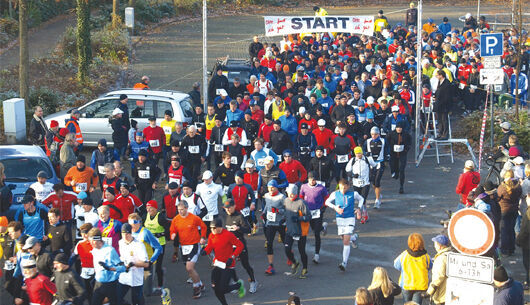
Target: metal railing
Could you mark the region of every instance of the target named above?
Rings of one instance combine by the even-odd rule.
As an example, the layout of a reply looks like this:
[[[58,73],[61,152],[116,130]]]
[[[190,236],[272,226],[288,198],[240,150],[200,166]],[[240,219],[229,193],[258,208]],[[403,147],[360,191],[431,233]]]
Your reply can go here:
[[[479,14],[486,17],[486,22],[493,28],[491,29],[496,31],[497,27],[506,28],[511,27],[515,23],[514,19],[514,15],[511,13],[498,13],[494,14]],[[527,27],[530,26],[530,13],[523,13],[523,27]],[[458,18],[463,24],[465,21],[465,16],[462,16]]]

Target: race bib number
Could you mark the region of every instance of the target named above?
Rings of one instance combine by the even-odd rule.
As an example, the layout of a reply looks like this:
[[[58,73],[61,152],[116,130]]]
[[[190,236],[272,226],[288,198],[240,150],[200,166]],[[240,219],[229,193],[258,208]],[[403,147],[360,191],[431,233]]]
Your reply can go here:
[[[258,191],[254,191],[255,200],[256,199],[258,199]]]
[[[86,192],[87,190],[87,183],[77,183],[76,186],[76,190],[79,192]]]
[[[326,184],[326,183],[322,181],[318,181],[317,179],[317,184],[320,185],[324,186],[325,188]]]
[[[235,164],[236,165],[238,164],[238,160],[237,156],[232,156],[231,159],[231,164]]]
[[[4,270],[14,270],[16,266],[14,263],[8,260],[4,262]]]
[[[212,214],[208,214],[204,216],[203,219],[205,221],[209,221],[209,222],[213,221],[213,216]]]
[[[159,147],[160,145],[158,138],[157,140],[149,140],[149,145],[152,147]]]
[[[185,255],[186,255],[190,254],[193,249],[194,245],[181,245],[182,254]]]
[[[180,187],[181,184],[181,179],[175,178],[169,178],[169,182],[168,183],[176,182]]]
[[[396,127],[396,124],[391,124],[391,130],[394,131]]]
[[[98,167],[98,173],[104,175],[105,173],[105,167],[100,165],[96,166]]]
[[[227,268],[226,267],[226,263],[220,261],[216,259],[214,262],[213,266],[216,267],[223,269]]]
[[[258,159],[257,162],[258,166],[263,167],[265,166],[265,162],[264,158],[260,158],[262,159]]]
[[[311,210],[311,217],[312,219],[316,219],[320,218],[321,215],[320,210],[321,209],[317,209],[315,210]]]
[[[163,129],[165,134],[167,135],[172,133],[172,128],[167,126],[164,126]]]
[[[310,147],[300,147],[301,154],[305,154],[303,155],[310,153]]]
[[[267,213],[267,220],[271,222],[276,222],[277,213],[276,213],[269,211]]]
[[[465,84],[461,83],[460,82],[459,87],[460,89],[464,89],[465,88]]]
[[[223,192],[226,194],[228,192],[229,186],[223,186]]]
[[[277,162],[280,163],[282,160],[282,156],[280,155],[277,156],[278,158]]]
[[[245,217],[249,216],[250,214],[250,209],[249,207],[245,207],[245,208],[241,210],[241,214]]]
[[[328,107],[328,103],[324,103],[320,104],[323,105],[321,106],[327,108]]]
[[[195,145],[196,146],[189,146],[189,152],[192,154],[198,154],[199,152],[199,146]]]
[[[247,139],[243,146],[251,146],[251,142],[250,139]]]
[[[90,279],[95,273],[94,268],[82,268],[81,271],[81,275],[80,273],[81,278],[86,279]]]
[[[348,161],[348,155],[337,155],[337,162],[340,163],[347,163]]]
[[[221,144],[215,144],[214,147],[214,151],[217,152],[222,152],[223,150],[223,145]]]
[[[102,242],[103,240],[104,244],[111,246],[112,246],[112,238],[110,237],[102,237]]]
[[[364,180],[359,178],[353,178],[352,181],[353,185],[358,186],[363,186],[364,184]]]
[[[404,145],[394,145],[394,152],[403,152],[404,148]]]
[[[138,177],[142,179],[150,179],[150,171],[148,170],[138,170]]]

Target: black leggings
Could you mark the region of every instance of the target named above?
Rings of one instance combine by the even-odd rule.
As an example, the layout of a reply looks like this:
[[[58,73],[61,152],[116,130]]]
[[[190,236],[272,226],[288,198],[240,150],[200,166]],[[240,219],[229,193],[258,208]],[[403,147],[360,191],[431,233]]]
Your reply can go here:
[[[314,232],[315,240],[315,254],[319,254],[319,253],[321,246],[321,238],[320,233],[322,230],[322,219],[323,213],[321,210],[321,217],[319,218],[311,219],[310,222],[310,226],[313,232]]]
[[[307,240],[307,236],[300,236],[299,240],[298,241],[298,251],[299,251],[302,263],[304,269],[307,269],[308,258],[305,249],[306,244]],[[285,251],[286,255],[293,263],[296,262],[292,248],[294,241],[293,237],[287,234],[285,237]]]
[[[165,245],[162,245],[162,251],[158,258],[157,259],[155,266],[155,270],[157,278],[157,281],[158,287],[162,287],[163,285],[163,276],[164,276],[162,264],[163,264],[163,260],[165,251]]]
[[[391,156],[390,160],[391,172],[394,173],[399,176],[400,186],[403,186],[405,178],[405,169],[407,161],[407,158],[406,153],[401,153],[399,157],[398,157],[397,153],[392,153]]]
[[[93,305],[101,305],[106,296],[109,300],[109,305],[116,305],[119,303],[117,302],[118,296],[117,292],[118,286],[118,281],[102,283],[100,282],[96,282],[90,304]]]
[[[525,281],[528,283],[530,283],[530,248],[522,248],[523,250],[523,263],[526,275]]]
[[[211,274],[211,279],[213,288],[216,296],[222,305],[228,305],[227,300],[226,302],[225,294],[233,290],[236,290],[240,288],[240,284],[237,283],[232,285],[229,285],[230,278],[234,278],[234,269],[229,268],[227,269],[222,269],[218,267],[214,267]]]
[[[277,231],[282,241],[285,241],[285,226],[268,226],[266,227],[265,228],[265,232],[267,243],[267,255],[272,255],[273,253],[273,249],[274,239]]]
[[[244,248],[242,252],[240,253],[239,257],[241,264],[248,274],[250,278],[250,281],[254,282],[255,281],[254,272],[253,268],[250,265],[249,260],[249,256],[248,249],[245,241],[244,244]]]
[[[354,191],[355,191],[361,195],[364,199],[366,204],[366,201],[369,194],[370,186],[370,184],[367,185],[362,187],[353,186]]]

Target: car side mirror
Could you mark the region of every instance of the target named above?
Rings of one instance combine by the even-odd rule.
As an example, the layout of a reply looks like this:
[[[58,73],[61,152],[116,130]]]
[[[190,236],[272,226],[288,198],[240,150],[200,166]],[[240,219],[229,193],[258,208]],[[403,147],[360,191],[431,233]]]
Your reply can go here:
[[[14,184],[9,184],[8,187],[10,190],[15,190],[16,189],[16,185]]]

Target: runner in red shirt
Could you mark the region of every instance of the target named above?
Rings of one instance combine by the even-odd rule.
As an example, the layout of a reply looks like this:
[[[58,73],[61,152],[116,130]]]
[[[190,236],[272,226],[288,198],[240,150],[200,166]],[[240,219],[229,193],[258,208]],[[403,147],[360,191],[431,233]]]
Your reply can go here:
[[[270,141],[270,133],[272,132],[273,128],[272,120],[272,116],[271,114],[267,114],[266,116],[265,114],[265,122],[261,124],[259,128],[258,137],[264,139],[265,143],[269,143]]]
[[[143,131],[144,137],[145,137],[145,141],[149,143],[150,147],[155,155],[154,158],[157,162],[161,158],[162,154],[162,147],[166,142],[166,138],[164,130],[159,126],[156,125],[156,118],[152,115],[149,119],[149,126],[145,127]]]
[[[23,275],[24,273],[26,288],[26,292],[28,296],[30,304],[51,305],[53,302],[53,297],[57,292],[55,284],[46,276],[41,274],[38,274],[35,260],[31,259],[22,260]],[[15,298],[15,302],[22,304],[23,300],[19,298]]]
[[[58,208],[61,213],[61,219],[65,221],[69,221],[73,219],[73,206],[77,201],[77,194],[73,192],[67,191],[64,190],[64,186],[61,182],[53,186],[54,192],[51,193],[41,202],[48,207]]]
[[[307,179],[307,171],[301,163],[297,160],[293,159],[290,150],[283,151],[284,162],[279,165],[279,167],[285,174],[289,183],[294,184],[299,183],[297,182],[304,183]]]
[[[126,182],[122,182],[120,186],[120,190],[121,194],[116,198],[116,205],[121,211],[123,215],[121,219],[117,219],[123,223],[128,223],[128,216],[141,208],[143,205],[142,201],[135,195],[130,192],[130,187]]]
[[[78,256],[80,261],[81,267],[81,271],[80,275],[84,282],[86,290],[88,294],[88,300],[91,300],[92,294],[93,289],[92,284],[95,272],[94,273],[93,257],[91,252],[93,247],[88,239],[88,233],[94,226],[90,223],[85,223],[79,228],[82,240],[78,242],[74,249],[74,254]]]

